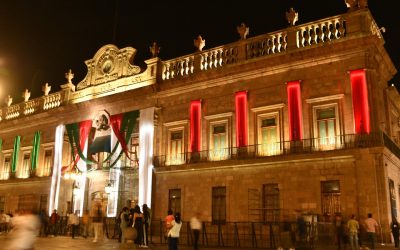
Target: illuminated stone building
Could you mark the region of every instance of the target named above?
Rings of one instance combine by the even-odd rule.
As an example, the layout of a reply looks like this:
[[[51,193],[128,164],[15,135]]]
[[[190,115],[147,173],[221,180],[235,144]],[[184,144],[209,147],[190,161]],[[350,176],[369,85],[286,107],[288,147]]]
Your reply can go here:
[[[71,71],[66,74],[67,81],[59,92],[51,93],[48,85],[43,86],[44,96],[30,100],[27,91],[25,101],[15,105],[9,97],[6,106],[0,109],[0,138],[2,143],[0,158],[0,208],[9,211],[26,208],[66,211],[90,209],[100,204],[111,218],[124,205],[147,203],[152,209],[154,219],[163,218],[169,208],[182,213],[184,221],[200,210],[203,221],[222,222],[251,221],[267,222],[293,218],[299,212],[317,214],[320,220],[329,220],[336,212],[348,216],[353,213],[364,219],[370,211],[386,231],[392,214],[399,214],[400,166],[399,156],[400,107],[398,91],[387,83],[397,72],[384,47],[384,39],[368,8],[359,8],[343,14],[304,24],[296,24],[297,15],[294,10],[287,13],[289,28],[248,38],[248,28],[243,24],[237,27],[241,40],[210,49],[203,49],[206,41],[200,36],[193,42],[198,49],[195,53],[165,61],[159,59],[157,43],[152,46],[152,58],[145,61],[147,67],[143,69],[132,64],[136,50],[130,47],[120,49],[113,45],[105,45],[87,63],[88,75],[75,86]]]

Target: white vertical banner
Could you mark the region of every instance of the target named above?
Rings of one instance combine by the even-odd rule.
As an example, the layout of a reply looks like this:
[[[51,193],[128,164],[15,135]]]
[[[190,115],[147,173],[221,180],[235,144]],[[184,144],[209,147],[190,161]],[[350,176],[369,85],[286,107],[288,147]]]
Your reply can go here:
[[[153,153],[154,123],[154,107],[150,107],[142,110],[140,110],[139,131],[139,194],[138,201],[139,205],[147,204],[151,208],[152,177],[153,165],[152,163]]]
[[[119,184],[121,169],[120,171],[121,165],[121,159],[119,159],[116,163],[113,168],[110,168],[109,173],[109,183],[105,183],[112,185],[109,189],[110,193],[106,194],[108,195],[107,214],[107,217],[115,217],[117,214],[117,209],[119,194]],[[111,163],[115,162],[121,152],[122,148],[121,145],[118,145],[117,149],[114,155],[112,155],[111,159]],[[111,150],[113,149],[118,142],[118,139],[113,131],[111,133]]]
[[[65,128],[64,125],[58,125],[56,128],[55,134],[54,153],[54,157],[52,175],[50,191],[49,207],[49,211],[48,212],[50,216],[51,214],[54,209],[58,209],[58,200],[60,185],[61,176],[62,160],[63,149],[64,137],[64,132]]]
[[[85,194],[87,171],[87,164],[84,160],[80,158],[77,164],[77,168],[81,171],[81,175],[75,179],[75,187],[73,188],[77,188],[77,191],[73,193],[74,197],[74,206],[73,213],[77,210],[79,210],[79,216],[83,216],[83,209]],[[88,140],[86,140],[84,148],[81,153],[87,158]]]

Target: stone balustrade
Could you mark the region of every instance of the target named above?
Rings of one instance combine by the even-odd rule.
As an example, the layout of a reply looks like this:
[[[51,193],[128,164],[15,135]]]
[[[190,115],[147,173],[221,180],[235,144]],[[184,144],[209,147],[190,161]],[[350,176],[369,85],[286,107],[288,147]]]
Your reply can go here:
[[[381,31],[367,8],[362,10],[355,11],[305,24],[292,26],[282,30],[253,37],[252,38],[242,39],[236,42],[198,52],[188,55],[161,62],[160,64],[149,65],[151,72],[157,72],[160,80],[165,81],[195,74],[204,71],[211,70],[229,65],[245,62],[247,60],[265,57],[282,53],[289,53],[294,52],[299,49],[305,49],[319,44],[328,43],[332,43],[345,37],[348,39],[372,36],[376,36],[382,40]],[[43,111],[50,110],[69,103],[71,96],[79,95],[80,90],[71,95],[67,89],[20,104],[13,105],[9,107],[0,108],[0,122]],[[156,67],[162,67],[158,71]]]

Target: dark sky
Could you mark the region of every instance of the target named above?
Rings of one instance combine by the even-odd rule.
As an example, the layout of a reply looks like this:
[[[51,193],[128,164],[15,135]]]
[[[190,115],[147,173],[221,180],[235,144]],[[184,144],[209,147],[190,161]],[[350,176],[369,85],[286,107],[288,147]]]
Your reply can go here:
[[[98,49],[110,42],[120,48],[131,46],[138,50],[134,61],[136,65],[142,66],[144,60],[150,58],[149,46],[155,40],[161,47],[160,59],[166,60],[195,52],[193,41],[200,33],[206,41],[205,49],[236,41],[240,38],[236,31],[236,26],[243,22],[250,27],[250,37],[271,32],[288,27],[284,13],[292,6],[299,14],[298,25],[330,16],[346,13],[347,9],[343,0],[255,0],[239,1],[205,0],[201,1],[179,0],[150,1],[130,0],[0,0],[0,106],[4,105],[4,97],[9,94],[15,99],[13,103],[22,102],[22,93],[27,87],[32,93],[31,99],[42,95],[41,86],[48,82],[52,87],[52,92],[59,90],[59,85],[66,82],[64,75],[70,67],[75,74],[73,81],[76,84],[82,80],[86,74],[85,60],[92,58]],[[400,68],[400,52],[397,48],[400,43],[400,23],[395,15],[394,1],[369,0],[369,7],[378,25],[387,29],[384,35],[385,45],[396,67]],[[400,86],[400,78],[398,73],[392,82]]]

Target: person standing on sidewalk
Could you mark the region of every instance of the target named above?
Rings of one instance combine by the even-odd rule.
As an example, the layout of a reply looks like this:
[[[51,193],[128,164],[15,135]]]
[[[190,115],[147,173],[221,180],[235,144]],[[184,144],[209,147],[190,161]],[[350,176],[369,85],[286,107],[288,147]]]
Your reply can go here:
[[[69,216],[71,227],[71,234],[73,240],[79,233],[79,219],[78,212],[76,209],[75,213],[71,213]]]
[[[148,234],[151,221],[151,209],[146,205],[148,204],[143,204],[143,219],[144,219],[143,223],[144,243],[144,247],[148,247]]]
[[[349,238],[351,249],[352,250],[359,250],[358,238],[359,224],[357,220],[356,221],[355,216],[356,215],[352,214],[350,219],[347,223],[347,225],[349,232]]]
[[[194,239],[193,245],[194,249],[194,250],[198,250],[198,244],[201,228],[202,230],[202,226],[201,222],[198,217],[200,216],[199,212],[195,212],[197,213],[191,218],[190,223],[190,227],[193,233]]]
[[[400,232],[399,227],[399,223],[396,218],[397,217],[393,216],[393,220],[390,224],[390,227],[391,231],[394,241],[395,245],[395,249],[398,249],[399,247],[399,234]]]
[[[169,226],[168,237],[168,249],[171,250],[178,250],[178,245],[179,235],[182,224],[182,223],[179,211],[175,215],[174,219]]]
[[[376,232],[378,225],[377,221],[373,218],[372,217],[372,213],[368,213],[368,217],[365,221],[365,226],[367,234],[368,240],[370,243],[371,250],[375,250],[376,236]]]
[[[119,242],[124,243],[125,243],[126,238],[125,240],[126,229],[128,226],[129,219],[129,215],[128,211],[129,211],[128,207],[123,207],[123,208],[120,214],[119,213],[120,229],[121,230]]]
[[[85,210],[85,212],[82,217],[83,233],[83,237],[86,238],[89,236],[89,223],[90,221],[89,210]]]
[[[94,214],[93,213],[92,222],[94,229],[94,237],[93,242],[97,242],[99,240],[103,240],[104,235],[103,234],[103,213],[101,204],[98,204]]]
[[[49,222],[50,232],[51,232],[53,237],[58,235],[58,224],[60,220],[60,216],[58,214],[56,209],[54,209],[53,212],[50,217]]]

